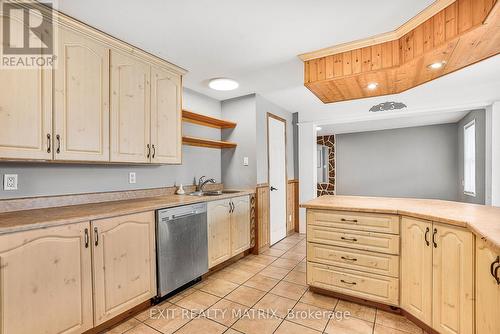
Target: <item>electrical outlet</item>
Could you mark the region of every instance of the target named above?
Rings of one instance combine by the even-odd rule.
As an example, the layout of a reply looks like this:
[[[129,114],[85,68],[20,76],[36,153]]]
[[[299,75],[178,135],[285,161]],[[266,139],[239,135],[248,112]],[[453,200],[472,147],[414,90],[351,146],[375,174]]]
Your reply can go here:
[[[16,174],[5,174],[4,177],[4,190],[17,190],[18,188],[18,175]]]
[[[246,166],[250,165],[249,164],[249,158],[248,157],[244,157],[243,161],[243,165]]]
[[[129,184],[135,184],[136,182],[136,173],[134,172],[130,172],[129,175]]]

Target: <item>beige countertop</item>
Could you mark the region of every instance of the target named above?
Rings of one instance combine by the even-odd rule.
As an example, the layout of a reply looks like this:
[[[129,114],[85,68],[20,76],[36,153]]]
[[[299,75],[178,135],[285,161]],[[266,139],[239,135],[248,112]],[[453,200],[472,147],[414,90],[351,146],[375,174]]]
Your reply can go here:
[[[59,225],[100,219],[135,213],[190,204],[206,202],[254,194],[254,190],[245,190],[237,193],[225,194],[214,196],[205,196],[201,197],[185,195],[175,195],[159,196],[144,198],[77,205],[49,208],[0,213],[0,234],[8,233],[37,228],[42,228]]]
[[[440,200],[402,198],[368,197],[352,196],[322,196],[300,205],[304,208],[337,210],[344,211],[368,212],[396,214],[464,227],[469,229],[478,236],[483,239],[498,252],[500,252],[500,207],[496,207]]]

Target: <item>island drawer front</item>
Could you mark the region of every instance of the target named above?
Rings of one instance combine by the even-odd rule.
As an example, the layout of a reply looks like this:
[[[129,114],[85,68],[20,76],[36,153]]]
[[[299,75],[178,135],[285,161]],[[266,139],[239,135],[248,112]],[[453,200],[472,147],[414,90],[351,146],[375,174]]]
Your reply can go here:
[[[356,230],[377,232],[395,234],[399,234],[400,230],[399,217],[398,215],[394,215],[370,213],[366,213],[342,211],[335,211],[311,209],[307,211],[307,220],[308,224]]]
[[[399,255],[399,251],[400,237],[396,235],[368,232],[356,231],[341,229],[320,226],[308,225],[307,230],[307,241],[317,243],[344,247],[376,252]]]
[[[313,262],[356,270],[399,278],[399,256],[351,249],[347,248],[320,244],[312,243],[308,243],[307,248],[308,260]]]
[[[399,306],[399,279],[379,275],[369,274],[362,272],[334,267],[325,265],[307,262],[307,281],[309,285],[327,290],[357,297],[390,305]]]

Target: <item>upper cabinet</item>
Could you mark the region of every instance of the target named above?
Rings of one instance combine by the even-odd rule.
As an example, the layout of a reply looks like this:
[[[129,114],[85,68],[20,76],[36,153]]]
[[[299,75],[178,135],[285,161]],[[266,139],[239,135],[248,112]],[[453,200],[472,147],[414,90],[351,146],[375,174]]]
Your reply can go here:
[[[35,69],[0,69],[0,123],[2,127],[0,134],[0,159],[22,159],[26,160],[41,159],[51,159],[52,155],[51,145],[52,127],[52,92],[51,88],[52,74],[51,70]],[[23,32],[23,22],[12,17],[10,21],[11,31]],[[0,14],[0,23],[2,27],[6,17]],[[0,36],[3,49],[7,42]]]
[[[182,115],[181,106],[183,69],[133,47],[59,13],[55,13],[57,29],[55,34],[57,63],[53,69],[0,69],[0,86],[10,88],[0,90],[0,159],[13,160],[29,160],[134,163],[176,164],[181,163],[181,147],[182,143],[181,124]],[[20,35],[24,33],[22,19],[11,18],[11,32]]]
[[[112,145],[111,161],[118,162],[129,162],[146,163],[150,161],[151,154],[150,137],[150,66],[145,62],[131,55],[127,55],[113,51],[111,53],[111,92],[112,96],[111,119],[111,147]]]
[[[54,123],[55,145],[54,160],[109,161],[109,48],[103,44],[85,36],[66,29],[59,29],[59,64],[55,72],[54,85]]]
[[[151,143],[152,151],[151,160],[155,163],[181,163],[182,134],[181,121],[182,123],[181,103],[182,89],[181,76],[172,72],[153,66],[151,74]]]

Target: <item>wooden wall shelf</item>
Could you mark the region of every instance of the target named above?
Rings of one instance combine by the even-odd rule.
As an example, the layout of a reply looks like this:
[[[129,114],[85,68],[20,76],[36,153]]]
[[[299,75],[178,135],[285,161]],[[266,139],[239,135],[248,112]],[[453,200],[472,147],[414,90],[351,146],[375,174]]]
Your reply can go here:
[[[201,147],[213,148],[222,149],[230,148],[234,148],[238,145],[236,143],[223,141],[213,140],[195,137],[185,136],[183,136],[182,139],[183,144],[185,145]]]
[[[232,122],[212,117],[195,113],[187,110],[182,110],[182,120],[187,122],[204,126],[222,129],[236,128],[237,123]]]

